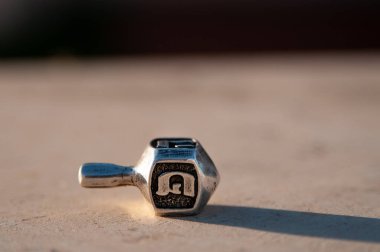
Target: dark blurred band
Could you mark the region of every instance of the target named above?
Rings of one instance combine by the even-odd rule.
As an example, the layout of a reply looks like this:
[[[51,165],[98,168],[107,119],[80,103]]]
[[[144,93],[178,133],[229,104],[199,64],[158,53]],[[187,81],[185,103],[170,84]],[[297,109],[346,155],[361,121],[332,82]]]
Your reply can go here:
[[[40,56],[67,53],[77,55],[102,55],[155,53],[230,52],[288,50],[355,49],[380,49],[379,33],[380,17],[380,1],[317,0],[313,1],[295,0],[282,1],[266,0],[231,0],[227,1],[207,0],[187,0],[183,1],[159,0],[114,0],[104,1],[82,0],[55,0],[50,1],[36,0],[2,0],[0,4],[0,57],[29,56]]]

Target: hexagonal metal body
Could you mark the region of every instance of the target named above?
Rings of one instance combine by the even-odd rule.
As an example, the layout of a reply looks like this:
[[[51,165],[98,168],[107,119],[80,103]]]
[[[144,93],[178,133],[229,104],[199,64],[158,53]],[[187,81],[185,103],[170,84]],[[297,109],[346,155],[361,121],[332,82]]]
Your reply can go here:
[[[106,164],[89,163],[82,165],[79,171],[79,180],[81,185],[85,187],[110,187],[122,185],[134,185],[138,187],[149,202],[151,202],[157,215],[164,216],[192,215],[197,214],[202,210],[215,190],[219,182],[219,175],[215,166],[211,159],[198,141],[190,138],[158,138],[152,140],[146,148],[138,164],[134,167],[128,167]]]

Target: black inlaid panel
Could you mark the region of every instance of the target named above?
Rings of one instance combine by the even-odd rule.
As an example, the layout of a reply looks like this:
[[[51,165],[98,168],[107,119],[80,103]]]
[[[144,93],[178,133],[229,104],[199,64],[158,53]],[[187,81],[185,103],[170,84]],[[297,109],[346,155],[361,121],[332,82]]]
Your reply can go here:
[[[152,174],[151,187],[151,191],[154,203],[157,208],[181,209],[192,208],[195,204],[198,193],[198,180],[197,173],[193,164],[189,163],[157,163],[154,168]],[[185,177],[187,177],[187,183],[185,183]],[[165,183],[169,187],[165,187]],[[188,193],[192,191],[192,194]]]

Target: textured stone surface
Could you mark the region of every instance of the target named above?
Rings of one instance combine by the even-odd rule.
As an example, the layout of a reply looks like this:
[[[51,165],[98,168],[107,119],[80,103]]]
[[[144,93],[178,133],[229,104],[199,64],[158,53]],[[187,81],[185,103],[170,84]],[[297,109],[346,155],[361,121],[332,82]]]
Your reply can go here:
[[[328,55],[270,56],[198,58],[151,58],[86,61],[67,60],[63,61],[51,60],[39,62],[0,62],[0,251],[254,251],[380,251],[380,54],[373,53],[366,55]],[[148,141],[155,136],[189,136],[198,138],[214,160],[221,174],[221,182],[205,211],[199,216],[183,218],[156,218],[137,188],[83,189],[77,183],[77,170],[82,162],[110,162],[122,164],[132,164],[136,162]]]

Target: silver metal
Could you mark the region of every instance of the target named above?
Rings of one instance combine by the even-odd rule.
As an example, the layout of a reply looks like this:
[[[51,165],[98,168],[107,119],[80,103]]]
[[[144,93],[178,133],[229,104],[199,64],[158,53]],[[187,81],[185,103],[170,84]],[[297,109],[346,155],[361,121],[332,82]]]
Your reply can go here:
[[[123,166],[106,163],[85,163],[80,167],[78,177],[81,186],[89,188],[99,188],[132,185],[138,187],[148,201],[153,205],[156,215],[163,216],[168,216],[191,215],[198,214],[206,204],[218,185],[220,178],[219,174],[213,162],[201,145],[196,139],[188,138],[156,138],[151,141],[146,148],[140,160],[134,167],[128,166]]]

